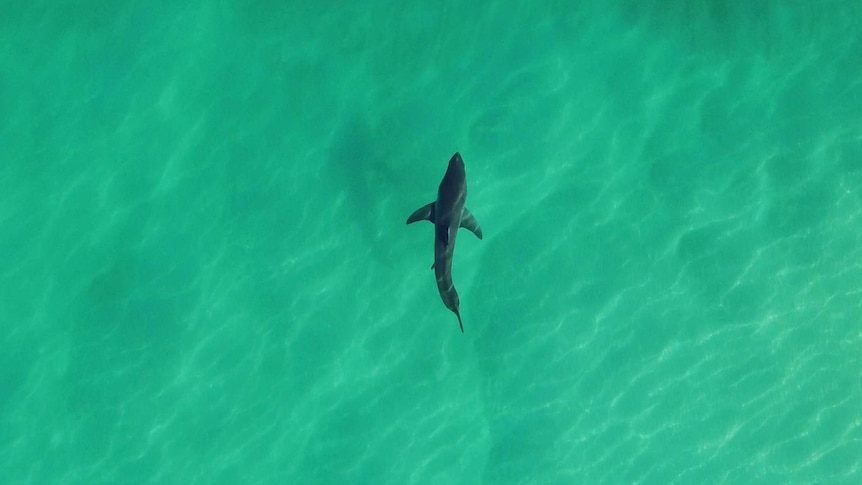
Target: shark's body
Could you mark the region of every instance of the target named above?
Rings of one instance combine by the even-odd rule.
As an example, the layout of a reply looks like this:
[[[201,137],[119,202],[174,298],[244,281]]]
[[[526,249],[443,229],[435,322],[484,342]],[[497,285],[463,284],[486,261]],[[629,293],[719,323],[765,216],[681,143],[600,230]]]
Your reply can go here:
[[[455,243],[459,227],[465,227],[482,240],[482,232],[480,226],[465,206],[467,193],[465,169],[460,154],[456,152],[449,161],[448,168],[439,186],[437,200],[426,205],[415,211],[407,220],[407,224],[422,220],[428,220],[435,224],[434,266],[438,289],[442,300],[446,307],[456,314],[462,333],[464,331],[459,309],[460,300],[452,280],[451,269]]]

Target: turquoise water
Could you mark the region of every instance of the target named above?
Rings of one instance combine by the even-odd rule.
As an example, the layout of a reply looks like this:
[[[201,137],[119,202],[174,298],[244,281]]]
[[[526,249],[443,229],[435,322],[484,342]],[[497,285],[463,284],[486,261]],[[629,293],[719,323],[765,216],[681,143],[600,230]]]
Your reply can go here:
[[[295,2],[217,2],[167,6],[95,1],[9,4],[0,18],[0,255],[0,482],[7,484],[381,484],[862,484],[862,13],[858,2],[603,2],[525,7],[521,2],[386,2],[324,6]],[[466,333],[439,300],[432,272],[432,226],[403,224],[412,211],[433,199],[449,158],[458,149],[465,159],[470,190],[467,204],[484,228],[484,241],[462,231],[453,264]]]

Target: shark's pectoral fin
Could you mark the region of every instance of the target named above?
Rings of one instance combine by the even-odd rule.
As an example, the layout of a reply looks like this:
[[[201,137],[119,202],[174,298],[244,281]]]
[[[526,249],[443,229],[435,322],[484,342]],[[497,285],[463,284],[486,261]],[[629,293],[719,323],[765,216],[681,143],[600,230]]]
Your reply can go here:
[[[435,202],[431,202],[412,213],[407,220],[407,224],[422,220],[428,220],[433,223],[435,222]]]
[[[460,227],[464,227],[472,232],[480,239],[484,238],[483,237],[481,228],[476,220],[466,207],[463,210],[461,219],[460,223]]]

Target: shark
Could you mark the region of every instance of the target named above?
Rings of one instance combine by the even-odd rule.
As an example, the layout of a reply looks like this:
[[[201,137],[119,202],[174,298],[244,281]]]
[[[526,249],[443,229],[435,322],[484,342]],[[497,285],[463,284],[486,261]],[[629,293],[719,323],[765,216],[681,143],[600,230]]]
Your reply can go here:
[[[465,206],[467,195],[467,188],[465,166],[460,154],[456,152],[449,161],[447,170],[438,188],[437,199],[423,206],[412,213],[407,220],[407,225],[422,220],[427,220],[434,224],[435,231],[434,244],[434,261],[432,268],[435,272],[438,291],[445,306],[457,316],[461,332],[465,332],[460,312],[460,300],[452,279],[452,264],[455,244],[459,228],[463,227],[475,234],[479,239],[483,238],[482,230],[475,218]]]

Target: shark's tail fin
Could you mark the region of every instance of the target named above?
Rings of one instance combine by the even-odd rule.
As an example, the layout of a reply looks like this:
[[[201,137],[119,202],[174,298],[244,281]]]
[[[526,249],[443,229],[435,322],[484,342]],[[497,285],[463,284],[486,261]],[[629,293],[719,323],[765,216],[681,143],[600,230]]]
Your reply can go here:
[[[458,319],[460,328],[462,333],[464,333],[464,330],[463,325],[459,311],[455,311],[455,313]]]

